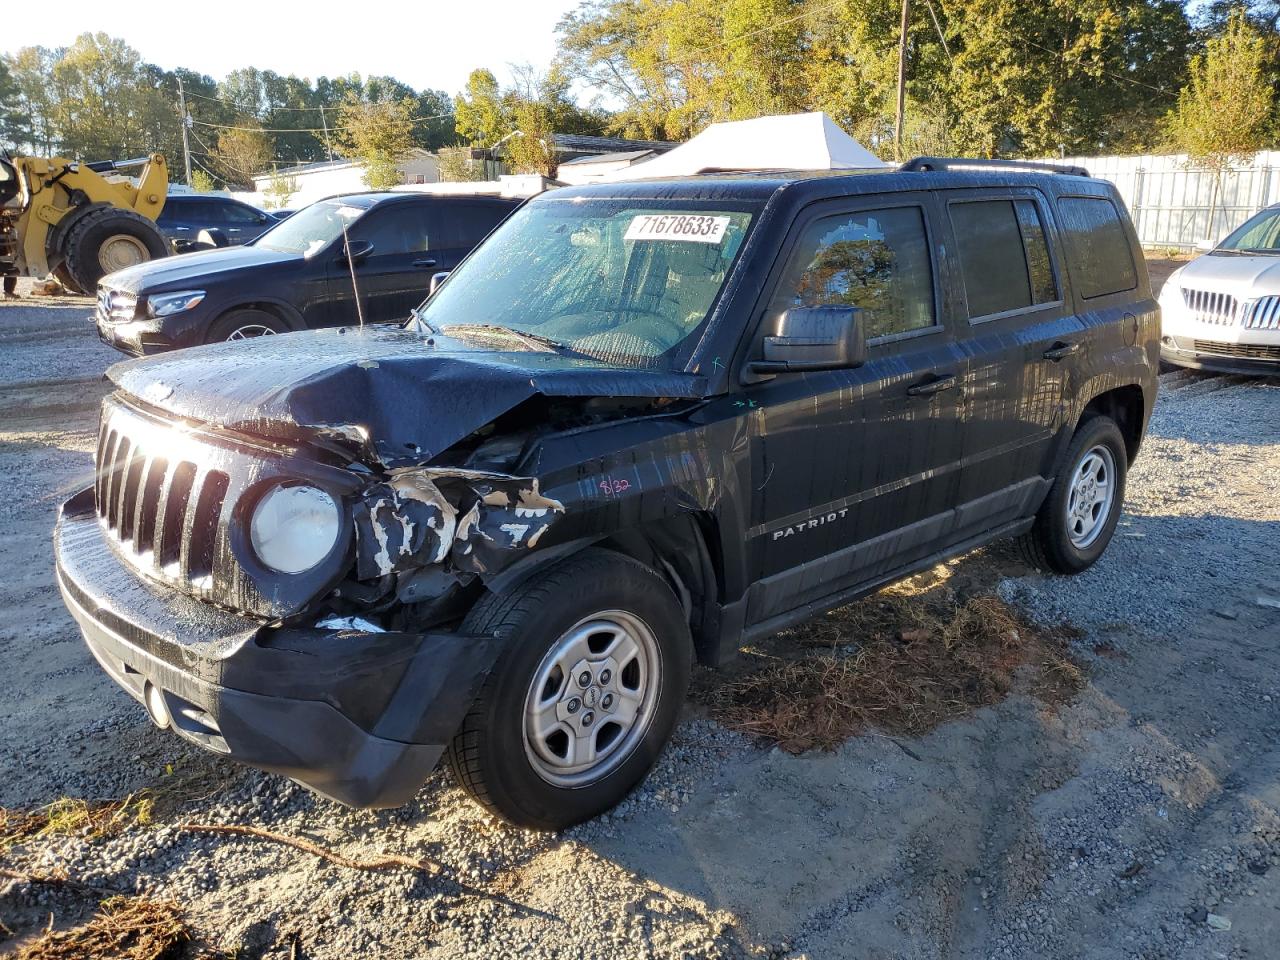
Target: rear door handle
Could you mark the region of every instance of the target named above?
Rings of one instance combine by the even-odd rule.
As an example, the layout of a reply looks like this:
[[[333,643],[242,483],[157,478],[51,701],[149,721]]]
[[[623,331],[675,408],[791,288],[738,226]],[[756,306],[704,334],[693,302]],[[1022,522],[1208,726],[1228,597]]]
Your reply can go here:
[[[1050,348],[1046,350],[1043,354],[1044,359],[1056,362],[1074,354],[1079,351],[1080,347],[1079,342],[1070,342],[1058,341]]]
[[[907,394],[914,397],[935,395],[941,392],[956,388],[958,381],[956,375],[946,375],[925,382],[913,385],[906,390]]]
[[[419,259],[412,262],[412,266],[419,268],[426,268],[435,267],[438,261],[434,258],[425,258],[423,259]]]

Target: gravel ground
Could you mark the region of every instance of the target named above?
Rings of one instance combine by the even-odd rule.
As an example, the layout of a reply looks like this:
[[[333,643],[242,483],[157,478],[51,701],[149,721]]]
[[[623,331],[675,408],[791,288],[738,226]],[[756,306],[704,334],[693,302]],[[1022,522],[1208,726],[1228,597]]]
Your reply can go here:
[[[1275,553],[1280,544],[1280,382],[1169,374],[1141,457],[1130,474],[1127,512],[1109,553],[1092,571],[1072,580],[1033,576],[998,548],[980,551],[934,573],[987,580],[1036,619],[1075,624],[1091,680],[1073,703],[1053,710],[1023,694],[910,741],[863,735],[835,752],[795,756],[759,747],[690,710],[673,743],[648,781],[614,814],[558,836],[514,830],[483,815],[439,772],[407,808],[374,813],[345,810],[281,779],[236,767],[152,730],[143,711],[108,681],[86,653],[53,585],[49,534],[56,502],[89,474],[102,370],[113,358],[86,326],[87,300],[0,305],[0,484],[11,493],[0,506],[6,538],[0,548],[0,806],[31,807],[65,796],[108,799],[147,787],[162,795],[154,825],[105,840],[58,838],[11,849],[0,863],[23,871],[64,868],[88,883],[175,897],[212,944],[245,957],[289,957],[296,936],[303,958],[518,957],[1185,958],[1274,956],[1280,918],[1280,611],[1257,601],[1277,596]],[[352,871],[272,843],[179,831],[189,820],[257,826],[316,841],[355,858],[389,852],[438,860],[443,874]],[[0,920],[19,934],[84,915],[84,898],[12,882],[0,887]]]

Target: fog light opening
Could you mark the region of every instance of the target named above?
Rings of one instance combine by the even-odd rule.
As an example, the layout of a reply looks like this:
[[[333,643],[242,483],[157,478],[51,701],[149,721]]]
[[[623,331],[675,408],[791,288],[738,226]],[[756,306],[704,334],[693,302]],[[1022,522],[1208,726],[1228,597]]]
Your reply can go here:
[[[148,681],[145,686],[144,691],[145,706],[152,722],[159,728],[164,729],[170,726],[172,718],[162,690]]]

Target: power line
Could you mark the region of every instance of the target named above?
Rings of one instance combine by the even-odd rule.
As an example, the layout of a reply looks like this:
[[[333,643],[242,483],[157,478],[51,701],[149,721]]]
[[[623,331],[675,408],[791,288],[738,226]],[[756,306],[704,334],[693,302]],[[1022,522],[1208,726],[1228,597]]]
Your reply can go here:
[[[1148,84],[1120,74],[1105,70],[1100,70],[1102,74],[1152,91],[1173,99],[1177,99],[1177,94],[1168,90]],[[1020,37],[1019,40],[1061,59],[1065,56],[1064,52],[1047,47],[1025,37]]]
[[[356,125],[336,126],[312,128],[268,128],[253,126],[242,126],[213,123],[192,118],[192,123],[202,126],[222,130],[226,130],[271,133],[305,133],[320,134],[331,133],[335,131],[355,129]],[[436,115],[409,118],[404,122],[417,123],[445,119],[455,116],[453,112]]]
[[[209,96],[192,92],[187,92],[186,97],[195,98],[239,109],[243,109],[243,104],[225,98]],[[313,112],[323,109],[323,106],[305,107],[271,106],[271,112],[282,111],[305,112]]]

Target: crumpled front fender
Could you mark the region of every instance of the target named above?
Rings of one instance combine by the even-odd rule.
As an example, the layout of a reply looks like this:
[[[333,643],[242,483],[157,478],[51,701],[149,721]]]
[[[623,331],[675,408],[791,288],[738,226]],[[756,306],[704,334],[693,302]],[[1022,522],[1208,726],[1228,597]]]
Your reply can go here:
[[[538,478],[462,469],[410,467],[392,471],[386,479],[367,486],[353,512],[356,531],[356,573],[358,580],[367,581],[446,563],[461,572],[484,574],[501,568],[524,552],[535,548],[546,531],[564,512],[563,503],[540,493]]]

